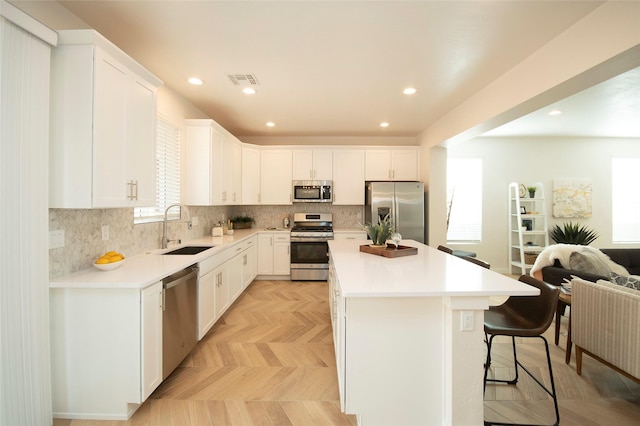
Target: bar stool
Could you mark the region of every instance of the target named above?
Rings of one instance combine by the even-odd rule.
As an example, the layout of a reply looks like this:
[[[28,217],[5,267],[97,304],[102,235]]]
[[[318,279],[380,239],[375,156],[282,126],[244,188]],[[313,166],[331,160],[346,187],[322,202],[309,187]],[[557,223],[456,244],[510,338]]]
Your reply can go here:
[[[521,275],[518,280],[541,290],[539,296],[512,296],[502,305],[490,307],[485,313],[484,322],[485,335],[487,336],[487,355],[484,374],[484,388],[486,389],[487,382],[496,382],[510,384],[516,384],[518,380],[518,367],[528,374],[553,399],[556,419],[554,425],[559,425],[559,412],[548,342],[542,334],[548,329],[552,322],[555,314],[558,301],[559,288],[526,275]],[[551,391],[520,362],[517,358],[515,337],[530,338],[539,338],[543,340],[545,347],[551,387]],[[510,380],[488,379],[487,375],[491,364],[491,347],[495,336],[510,336],[512,341],[515,372],[515,377]],[[484,425],[514,425],[518,423],[491,422],[485,421]]]
[[[446,253],[454,255],[484,268],[490,269],[490,264],[483,260],[475,258],[475,253],[467,252],[457,252],[460,253],[466,253],[473,254],[473,256],[463,255],[456,254],[456,252],[450,248],[442,245],[438,245],[437,249]]]
[[[440,245],[436,248],[439,250],[444,252],[448,254],[453,254],[453,250],[450,248],[443,245]]]

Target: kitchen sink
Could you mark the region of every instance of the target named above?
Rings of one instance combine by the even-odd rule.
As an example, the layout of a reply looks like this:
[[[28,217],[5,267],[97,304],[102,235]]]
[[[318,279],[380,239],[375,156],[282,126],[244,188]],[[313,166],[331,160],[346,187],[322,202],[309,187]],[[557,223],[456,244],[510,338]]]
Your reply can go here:
[[[179,248],[166,252],[162,253],[162,255],[194,255],[214,247],[215,246],[186,246]]]

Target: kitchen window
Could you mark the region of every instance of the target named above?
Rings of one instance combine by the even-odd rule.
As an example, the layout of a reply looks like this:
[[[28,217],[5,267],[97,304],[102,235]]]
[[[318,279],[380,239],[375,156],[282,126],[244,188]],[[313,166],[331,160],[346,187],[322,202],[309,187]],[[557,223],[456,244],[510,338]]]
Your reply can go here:
[[[447,242],[481,242],[482,228],[482,160],[477,158],[454,158],[447,161]]]
[[[165,208],[172,204],[180,203],[180,158],[181,132],[180,127],[165,118],[158,116],[157,120],[156,163],[156,203],[155,207],[134,208],[134,223],[143,223],[163,220]],[[174,219],[178,219],[180,215],[180,209],[172,209],[169,213],[168,218]]]

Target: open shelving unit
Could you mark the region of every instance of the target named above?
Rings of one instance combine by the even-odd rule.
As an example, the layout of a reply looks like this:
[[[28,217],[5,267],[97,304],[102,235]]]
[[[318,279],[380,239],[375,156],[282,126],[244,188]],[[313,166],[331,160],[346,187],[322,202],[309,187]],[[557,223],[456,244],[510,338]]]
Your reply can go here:
[[[544,186],[541,182],[531,186],[536,186],[535,197],[531,198],[525,186],[513,181],[509,186],[509,267],[510,273],[517,273],[514,269],[519,269],[519,274],[527,274],[535,262],[535,258],[549,243]]]

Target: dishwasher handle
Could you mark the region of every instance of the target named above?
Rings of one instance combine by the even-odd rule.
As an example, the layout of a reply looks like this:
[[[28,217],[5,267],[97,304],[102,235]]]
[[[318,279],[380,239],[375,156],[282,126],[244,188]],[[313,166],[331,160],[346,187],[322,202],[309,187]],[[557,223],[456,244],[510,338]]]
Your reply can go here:
[[[166,290],[174,287],[184,283],[193,277],[198,275],[199,268],[196,264],[177,273],[163,279],[163,289]]]

